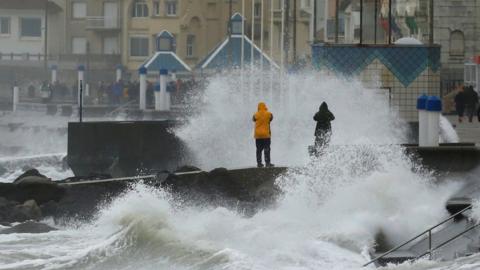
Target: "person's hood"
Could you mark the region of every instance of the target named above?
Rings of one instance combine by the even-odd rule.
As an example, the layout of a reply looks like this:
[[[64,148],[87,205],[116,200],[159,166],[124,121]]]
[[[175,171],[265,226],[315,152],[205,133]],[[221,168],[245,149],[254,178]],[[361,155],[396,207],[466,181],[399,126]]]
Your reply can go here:
[[[326,111],[328,110],[328,106],[326,102],[322,102],[322,103],[319,108],[319,111]]]
[[[268,111],[266,104],[264,102],[260,102],[259,104],[258,102],[258,111]]]

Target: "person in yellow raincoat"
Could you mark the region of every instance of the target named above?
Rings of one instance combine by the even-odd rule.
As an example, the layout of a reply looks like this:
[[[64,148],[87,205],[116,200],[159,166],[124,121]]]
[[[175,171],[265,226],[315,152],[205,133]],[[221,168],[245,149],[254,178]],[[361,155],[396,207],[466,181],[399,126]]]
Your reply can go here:
[[[272,113],[268,111],[266,104],[261,101],[258,105],[258,110],[253,116],[253,121],[255,122],[254,137],[256,141],[256,149],[257,167],[265,167],[262,163],[262,152],[264,152],[264,156],[265,162],[267,167],[271,167],[275,166],[271,163],[270,156],[271,134],[270,124],[273,119]]]

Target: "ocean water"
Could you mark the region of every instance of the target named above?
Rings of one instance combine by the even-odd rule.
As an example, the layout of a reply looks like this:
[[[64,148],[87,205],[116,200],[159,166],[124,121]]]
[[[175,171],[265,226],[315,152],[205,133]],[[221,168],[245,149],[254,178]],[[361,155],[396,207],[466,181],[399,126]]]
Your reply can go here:
[[[369,260],[368,252],[374,245],[375,235],[381,231],[394,243],[399,243],[446,217],[445,201],[462,186],[453,181],[435,184],[431,173],[415,166],[398,145],[406,140],[406,129],[396,113],[389,109],[387,100],[375,90],[363,88],[357,81],[345,81],[315,73],[306,73],[278,78],[271,92],[267,75],[245,76],[243,85],[237,74],[223,74],[211,79],[204,92],[198,93],[199,111],[188,119],[188,123],[174,131],[195,153],[196,165],[204,169],[219,167],[235,168],[255,165],[255,153],[251,117],[260,101],[265,101],[274,115],[272,126],[272,161],[278,165],[289,165],[289,171],[276,180],[283,193],[276,203],[252,216],[246,216],[237,210],[206,205],[186,206],[166,192],[139,184],[101,209],[88,224],[72,220],[59,226],[60,230],[43,234],[20,234],[0,235],[0,269],[286,269],[290,270],[311,269],[364,269],[361,265]],[[322,101],[326,101],[337,119],[332,123],[333,131],[331,144],[320,158],[310,158],[306,148],[312,143],[315,124],[312,118]],[[423,261],[385,267],[391,269],[478,269],[480,265],[478,255],[449,262]],[[281,79],[285,87],[279,88],[277,84]]]

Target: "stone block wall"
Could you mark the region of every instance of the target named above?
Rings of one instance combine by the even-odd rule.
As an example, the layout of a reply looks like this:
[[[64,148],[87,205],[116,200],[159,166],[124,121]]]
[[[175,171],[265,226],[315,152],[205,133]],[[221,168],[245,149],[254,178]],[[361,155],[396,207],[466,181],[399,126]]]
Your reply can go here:
[[[455,80],[459,81],[463,80],[463,66],[464,62],[470,59],[475,55],[480,55],[480,0],[434,0],[434,39],[435,43],[441,45],[442,80],[446,82]],[[462,31],[464,38],[464,54],[456,55],[450,54],[451,44],[451,33],[454,31]],[[445,91],[450,89],[442,89]]]

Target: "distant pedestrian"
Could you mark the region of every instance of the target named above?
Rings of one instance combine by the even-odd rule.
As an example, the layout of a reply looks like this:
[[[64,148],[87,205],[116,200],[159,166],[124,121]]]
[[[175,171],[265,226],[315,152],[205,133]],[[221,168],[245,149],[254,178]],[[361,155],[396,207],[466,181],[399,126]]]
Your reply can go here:
[[[458,115],[458,119],[459,123],[462,123],[465,109],[465,103],[466,105],[465,98],[465,94],[464,89],[465,88],[461,87],[460,88],[454,99],[456,111]]]
[[[113,95],[114,101],[112,102],[116,105],[118,105],[120,104],[123,92],[123,82],[122,80],[118,80],[120,81],[114,83],[113,86]]]
[[[256,141],[256,151],[257,167],[265,167],[262,163],[262,152],[264,152],[265,166],[267,167],[271,167],[275,166],[271,163],[270,156],[271,134],[270,124],[273,119],[272,113],[268,111],[266,104],[261,101],[258,105],[258,110],[253,116],[253,121],[255,122],[254,137]]]
[[[33,84],[30,84],[28,88],[28,97],[30,98],[34,98],[35,96],[35,88]]]
[[[469,86],[465,88],[465,107],[469,122],[472,122],[473,118],[473,116],[477,111],[478,99],[478,95],[476,91],[474,90],[472,86]]]
[[[79,102],[79,82],[77,81],[72,85],[71,90],[72,88],[72,92],[71,92],[74,103],[78,104]]]
[[[105,85],[103,81],[99,81],[98,83],[97,90],[97,95],[96,100],[97,98],[97,103],[99,104],[103,103],[104,98],[105,94]]]
[[[317,149],[321,148],[325,146],[329,143],[331,135],[331,122],[335,119],[334,115],[330,111],[326,102],[323,102],[319,108],[319,111],[314,115],[313,119],[317,122],[315,130],[315,148]]]
[[[479,123],[480,121],[480,104],[478,105],[477,106],[477,116]]]
[[[49,101],[51,93],[51,87],[49,83],[46,82],[48,81],[43,81],[41,87],[41,95],[42,101],[43,103],[47,103]]]

